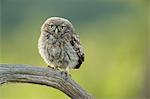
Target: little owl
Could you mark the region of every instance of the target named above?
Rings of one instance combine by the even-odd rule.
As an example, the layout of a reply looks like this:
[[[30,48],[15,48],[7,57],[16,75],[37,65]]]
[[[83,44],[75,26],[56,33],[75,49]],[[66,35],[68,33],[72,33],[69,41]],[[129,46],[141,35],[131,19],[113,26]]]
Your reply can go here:
[[[75,32],[73,25],[66,19],[58,17],[52,17],[48,19],[44,22],[44,23],[41,28],[41,32],[40,37],[38,42],[38,46],[39,52],[41,56],[48,65],[48,66],[53,68],[55,69],[59,69],[64,71],[68,73],[70,69],[78,69],[84,60],[84,53],[81,44],[79,40],[79,37]]]

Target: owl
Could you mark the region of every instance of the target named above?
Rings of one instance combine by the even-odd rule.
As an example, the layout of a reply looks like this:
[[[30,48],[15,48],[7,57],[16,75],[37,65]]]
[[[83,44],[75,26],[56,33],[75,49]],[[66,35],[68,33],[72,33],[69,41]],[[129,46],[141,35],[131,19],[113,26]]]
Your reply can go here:
[[[41,33],[38,42],[38,46],[39,52],[41,56],[48,65],[50,67],[64,71],[68,73],[70,69],[78,69],[84,60],[84,54],[83,49],[79,40],[79,36],[75,33],[75,30],[71,22],[64,18],[56,17],[50,17],[52,18],[48,18],[43,24],[41,28]]]

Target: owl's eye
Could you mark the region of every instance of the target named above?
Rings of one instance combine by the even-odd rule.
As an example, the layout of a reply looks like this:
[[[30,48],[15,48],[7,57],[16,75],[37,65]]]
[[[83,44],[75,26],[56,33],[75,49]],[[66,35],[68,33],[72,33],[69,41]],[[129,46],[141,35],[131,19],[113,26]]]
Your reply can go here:
[[[64,29],[64,26],[60,26],[61,29]]]
[[[54,25],[50,25],[51,29]]]
[[[54,25],[50,25],[51,28],[54,28]]]
[[[49,25],[50,30],[51,29],[54,29],[55,27],[55,25]]]
[[[58,26],[59,30],[63,30],[65,26],[59,26],[59,28]]]

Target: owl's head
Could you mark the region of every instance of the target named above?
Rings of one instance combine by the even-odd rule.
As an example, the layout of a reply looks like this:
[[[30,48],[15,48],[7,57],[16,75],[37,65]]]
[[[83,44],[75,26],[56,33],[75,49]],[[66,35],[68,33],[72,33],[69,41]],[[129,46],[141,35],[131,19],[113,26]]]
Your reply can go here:
[[[74,28],[70,21],[66,20],[68,19],[57,17],[50,17],[52,18],[48,18],[44,23],[41,28],[41,32],[45,32],[49,33],[53,35],[58,35],[64,33],[74,33]]]

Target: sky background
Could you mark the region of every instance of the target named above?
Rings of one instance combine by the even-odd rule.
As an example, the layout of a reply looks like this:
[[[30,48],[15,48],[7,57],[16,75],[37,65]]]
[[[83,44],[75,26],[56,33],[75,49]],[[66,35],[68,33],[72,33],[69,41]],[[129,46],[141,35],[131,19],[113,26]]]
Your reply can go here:
[[[1,18],[0,25],[1,29],[0,38],[0,63],[17,64],[28,64],[36,66],[41,66],[46,67],[47,65],[40,56],[38,52],[37,46],[37,42],[40,34],[40,28],[44,21],[48,18],[53,16],[57,16],[66,18],[71,21],[75,28],[76,33],[80,36],[80,40],[84,48],[85,54],[85,61],[79,70],[71,70],[72,79],[73,79],[97,99],[148,99],[149,82],[148,69],[147,63],[149,59],[147,53],[148,31],[148,26],[147,22],[148,16],[148,0],[1,0],[0,4],[1,12]],[[55,89],[44,86],[31,84],[6,84],[0,87],[0,99],[67,99],[70,98],[63,93]]]

